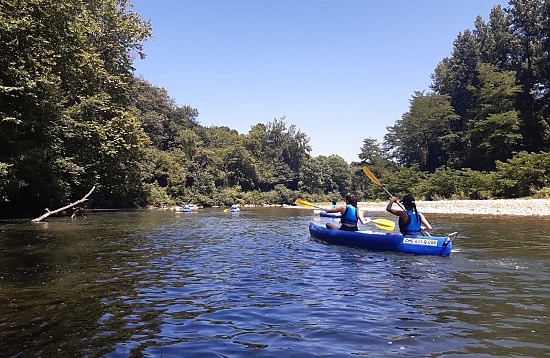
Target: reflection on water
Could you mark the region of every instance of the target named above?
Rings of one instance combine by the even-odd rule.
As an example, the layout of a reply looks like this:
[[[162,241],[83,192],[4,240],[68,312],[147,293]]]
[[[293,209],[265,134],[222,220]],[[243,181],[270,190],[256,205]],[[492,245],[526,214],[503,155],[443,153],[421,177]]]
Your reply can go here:
[[[203,209],[192,214],[164,211],[91,213],[86,220],[53,219],[39,225],[15,224],[0,226],[0,350],[3,356],[95,356],[119,357],[138,356],[172,357],[191,356],[211,357],[272,356],[437,356],[544,356],[550,349],[545,334],[548,318],[550,291],[550,241],[544,236],[550,227],[549,218],[486,217],[430,215],[430,220],[439,236],[457,230],[460,236],[453,242],[457,251],[448,258],[415,256],[396,253],[382,253],[328,245],[312,240],[307,231],[308,220],[332,220],[315,218],[310,211],[291,209],[246,209],[239,213],[225,213],[217,209]]]

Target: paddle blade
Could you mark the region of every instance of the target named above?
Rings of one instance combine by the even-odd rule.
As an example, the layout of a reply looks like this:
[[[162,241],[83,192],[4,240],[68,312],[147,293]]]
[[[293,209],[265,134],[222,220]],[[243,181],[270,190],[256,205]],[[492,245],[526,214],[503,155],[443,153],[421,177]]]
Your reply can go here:
[[[298,206],[309,208],[315,208],[316,206],[311,203],[304,200],[298,199],[296,199],[295,204]]]
[[[392,221],[387,219],[375,219],[371,221],[377,226],[377,227],[381,229],[393,231],[395,228],[395,222]]]
[[[381,187],[382,187],[382,185],[381,183],[368,168],[369,167],[363,166],[363,171],[368,178],[377,185]]]
[[[227,212],[231,209],[224,209],[223,212]]]

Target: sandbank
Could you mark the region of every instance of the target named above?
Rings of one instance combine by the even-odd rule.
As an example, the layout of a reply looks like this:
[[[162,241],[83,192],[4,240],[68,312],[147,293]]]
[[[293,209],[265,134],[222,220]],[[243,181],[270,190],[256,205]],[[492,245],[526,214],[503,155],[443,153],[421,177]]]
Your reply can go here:
[[[427,213],[452,214],[492,215],[536,216],[550,216],[550,199],[499,199],[497,200],[466,200],[416,201],[417,208],[420,212]],[[369,211],[384,211],[388,202],[361,202],[357,204],[362,210]]]
[[[523,216],[550,216],[550,199],[496,199],[494,200],[464,200],[416,201],[417,209],[423,213],[452,214],[483,215],[500,215]],[[380,212],[384,212],[388,202],[359,202],[358,205],[363,211]],[[283,207],[309,209],[298,206],[290,206],[285,205]],[[323,207],[328,207],[328,205],[318,204],[314,204]]]

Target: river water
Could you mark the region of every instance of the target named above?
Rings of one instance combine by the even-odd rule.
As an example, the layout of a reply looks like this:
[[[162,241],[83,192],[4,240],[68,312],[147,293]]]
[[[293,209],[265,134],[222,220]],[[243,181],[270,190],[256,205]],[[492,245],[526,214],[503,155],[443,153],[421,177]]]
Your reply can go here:
[[[51,218],[40,224],[2,224],[0,233],[0,357],[313,357],[317,356],[428,357],[459,357],[549,356],[550,342],[547,336],[550,323],[550,217],[528,217],[428,215],[436,235],[443,236],[456,230],[459,234],[450,257],[416,256],[402,253],[376,252],[323,244],[309,237],[308,221],[325,221],[307,210],[275,208],[244,209],[239,213],[225,213],[220,209],[202,209],[192,213],[176,213],[171,211],[89,212],[86,219]],[[368,213],[373,218],[390,218],[384,213]]]

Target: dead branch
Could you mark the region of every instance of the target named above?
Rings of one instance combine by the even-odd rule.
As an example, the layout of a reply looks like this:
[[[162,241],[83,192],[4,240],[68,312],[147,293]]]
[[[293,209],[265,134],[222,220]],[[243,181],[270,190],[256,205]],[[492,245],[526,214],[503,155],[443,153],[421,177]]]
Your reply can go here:
[[[33,222],[39,222],[51,215],[52,215],[65,210],[81,203],[87,200],[88,200],[88,196],[94,191],[95,187],[95,185],[84,197],[79,200],[64,207],[57,209],[53,211],[48,211],[50,210],[46,209],[47,212],[43,215],[39,217],[32,220],[30,221]]]

